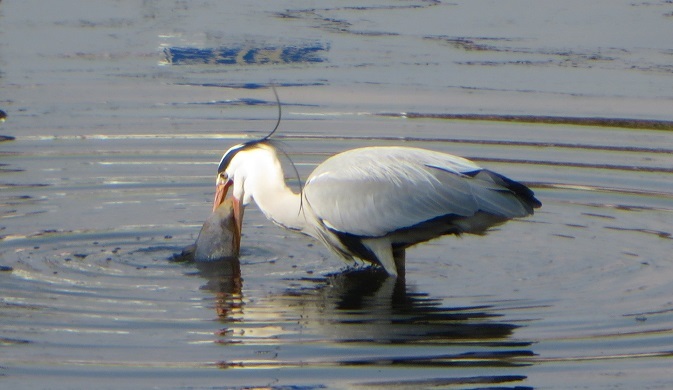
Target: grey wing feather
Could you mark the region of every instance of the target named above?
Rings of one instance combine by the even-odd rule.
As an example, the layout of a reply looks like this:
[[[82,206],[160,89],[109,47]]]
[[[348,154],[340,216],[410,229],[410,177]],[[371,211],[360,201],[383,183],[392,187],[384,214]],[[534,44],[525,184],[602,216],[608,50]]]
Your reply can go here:
[[[532,214],[532,207],[506,186],[506,180],[527,189],[522,185],[483,169],[468,160],[447,154],[414,148],[394,147],[376,147],[356,149],[335,155],[316,168],[307,182],[304,191],[305,200],[315,214],[328,228],[342,232],[365,237],[380,237],[397,230],[407,228],[443,216],[471,217],[480,211],[507,219]]]

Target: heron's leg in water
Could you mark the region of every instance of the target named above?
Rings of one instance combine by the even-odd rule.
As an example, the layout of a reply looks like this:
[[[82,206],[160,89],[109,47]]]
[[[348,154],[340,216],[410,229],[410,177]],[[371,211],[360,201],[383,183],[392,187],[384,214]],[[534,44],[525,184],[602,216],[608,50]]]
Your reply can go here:
[[[393,251],[393,256],[398,275],[399,276],[404,276],[405,274],[405,249],[397,249]]]

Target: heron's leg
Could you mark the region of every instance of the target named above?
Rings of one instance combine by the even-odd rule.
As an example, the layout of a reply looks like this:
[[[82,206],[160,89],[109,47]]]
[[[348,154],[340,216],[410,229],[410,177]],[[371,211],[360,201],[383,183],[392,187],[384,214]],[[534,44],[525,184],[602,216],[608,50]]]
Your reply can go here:
[[[393,256],[398,275],[403,277],[405,274],[405,263],[406,257],[404,248],[400,249],[398,249],[393,251]]]

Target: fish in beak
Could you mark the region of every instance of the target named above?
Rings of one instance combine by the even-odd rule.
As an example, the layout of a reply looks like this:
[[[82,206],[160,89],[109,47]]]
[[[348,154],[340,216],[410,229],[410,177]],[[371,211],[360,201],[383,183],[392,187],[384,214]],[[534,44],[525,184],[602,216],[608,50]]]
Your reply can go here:
[[[240,244],[242,232],[242,222],[244,209],[241,204],[239,199],[237,199],[232,195],[234,223],[234,248],[237,254],[240,249]],[[214,213],[224,201],[227,195],[229,188],[233,183],[233,180],[231,180],[222,175],[219,175],[216,184],[216,188],[213,206],[213,211]]]

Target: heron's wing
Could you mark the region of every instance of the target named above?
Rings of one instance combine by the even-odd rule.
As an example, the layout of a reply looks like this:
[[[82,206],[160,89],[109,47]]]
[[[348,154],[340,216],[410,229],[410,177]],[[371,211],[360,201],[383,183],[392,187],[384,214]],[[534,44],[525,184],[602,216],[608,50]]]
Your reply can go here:
[[[522,185],[494,173],[485,170],[468,160],[447,154],[414,148],[398,147],[374,147],[357,149],[335,155],[316,168],[307,181],[304,191],[305,200],[315,214],[328,228],[344,233],[368,237],[379,237],[401,229],[406,229],[440,217],[450,216],[461,217],[472,217],[479,211],[505,219],[529,215],[535,205],[523,200],[519,192],[527,190],[533,200],[532,192]]]

